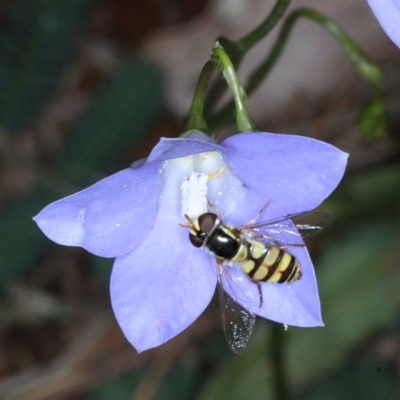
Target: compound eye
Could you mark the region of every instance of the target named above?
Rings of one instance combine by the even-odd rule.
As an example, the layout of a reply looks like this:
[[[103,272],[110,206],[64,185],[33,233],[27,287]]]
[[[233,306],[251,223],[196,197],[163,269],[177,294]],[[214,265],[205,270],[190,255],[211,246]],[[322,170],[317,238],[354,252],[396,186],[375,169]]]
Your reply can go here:
[[[202,240],[198,237],[190,233],[189,236],[190,242],[196,247],[201,247],[203,244],[203,240]]]
[[[201,231],[205,233],[209,233],[211,231],[215,224],[216,218],[217,220],[217,215],[216,215],[212,213],[206,213],[201,215],[198,219],[199,226]]]

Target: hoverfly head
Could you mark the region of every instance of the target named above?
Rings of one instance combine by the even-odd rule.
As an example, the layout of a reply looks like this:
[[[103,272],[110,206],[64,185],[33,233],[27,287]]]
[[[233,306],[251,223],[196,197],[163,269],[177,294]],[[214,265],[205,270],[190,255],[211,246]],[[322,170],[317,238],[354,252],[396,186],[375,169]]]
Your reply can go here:
[[[196,247],[202,247],[207,238],[210,233],[214,228],[218,220],[217,214],[209,213],[204,213],[197,218],[191,219],[191,223],[189,235],[190,242]]]

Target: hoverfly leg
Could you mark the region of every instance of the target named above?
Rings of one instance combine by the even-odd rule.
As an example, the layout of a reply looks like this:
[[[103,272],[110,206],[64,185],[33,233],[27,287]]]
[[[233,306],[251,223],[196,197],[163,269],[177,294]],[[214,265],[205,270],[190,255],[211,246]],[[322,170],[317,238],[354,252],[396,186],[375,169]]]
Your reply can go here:
[[[253,239],[265,239],[272,243],[275,247],[281,248],[282,247],[279,242],[279,241],[274,238],[274,237],[264,234],[261,234],[257,235],[257,234],[252,236]]]
[[[207,199],[208,208],[210,212],[214,212],[221,221],[222,219],[222,218],[218,208],[208,199],[208,196]]]
[[[247,224],[246,224],[241,228],[245,228],[256,223],[254,222],[258,222],[257,221],[261,216],[265,210],[270,204],[272,200],[270,199],[261,209],[254,218],[250,220]]]
[[[190,217],[186,214],[185,213],[184,218],[191,224],[189,225],[181,223],[179,223],[180,226],[184,228],[188,228],[190,229],[192,225],[192,221]]]
[[[271,236],[263,234],[259,234],[261,235],[253,235],[253,239],[266,239],[276,247],[277,247],[281,249],[296,247],[304,247],[306,246],[305,243],[300,243],[282,244],[277,240]]]
[[[262,289],[260,281],[259,281],[255,279],[250,278],[253,283],[257,285],[258,290],[260,299],[259,308],[261,308],[263,304],[263,300]]]
[[[300,244],[300,243],[298,244],[283,245],[279,245],[279,248],[283,249],[285,248],[300,247],[304,247],[306,246],[305,243]]]

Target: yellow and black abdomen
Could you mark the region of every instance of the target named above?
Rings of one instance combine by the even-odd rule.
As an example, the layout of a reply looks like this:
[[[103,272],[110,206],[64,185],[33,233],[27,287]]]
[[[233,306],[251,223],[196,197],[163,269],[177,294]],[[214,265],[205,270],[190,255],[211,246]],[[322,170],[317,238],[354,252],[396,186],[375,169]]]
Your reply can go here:
[[[297,280],[301,277],[301,271],[299,263],[294,256],[280,248],[275,246],[271,246],[261,242],[249,240],[241,245],[246,248],[246,255],[241,257],[243,260],[236,259],[246,274],[251,278],[258,281],[277,283],[288,283]]]
[[[221,224],[216,227],[204,240],[204,245],[218,258],[224,260],[231,260],[239,263],[244,271],[252,280],[275,283],[288,283],[297,280],[301,277],[301,271],[299,263],[296,258],[289,253],[278,247],[269,245],[258,241],[240,239],[236,232],[228,227]]]

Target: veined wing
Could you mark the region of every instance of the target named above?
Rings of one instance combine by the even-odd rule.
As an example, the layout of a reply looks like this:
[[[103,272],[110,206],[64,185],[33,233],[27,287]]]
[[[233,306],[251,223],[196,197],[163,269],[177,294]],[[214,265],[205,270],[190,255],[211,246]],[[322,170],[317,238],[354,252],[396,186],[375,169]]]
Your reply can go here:
[[[220,273],[218,275],[218,288],[221,311],[222,323],[225,337],[229,346],[233,352],[239,355],[244,351],[254,330],[256,317],[253,312],[245,308],[235,301],[224,289]]]
[[[333,221],[334,217],[332,212],[328,210],[313,210],[309,211],[303,212],[288,215],[274,219],[261,222],[250,225],[244,226],[238,229],[239,232],[247,232],[262,237],[274,237],[274,234],[289,234],[297,236],[305,240],[315,236],[328,226]]]

